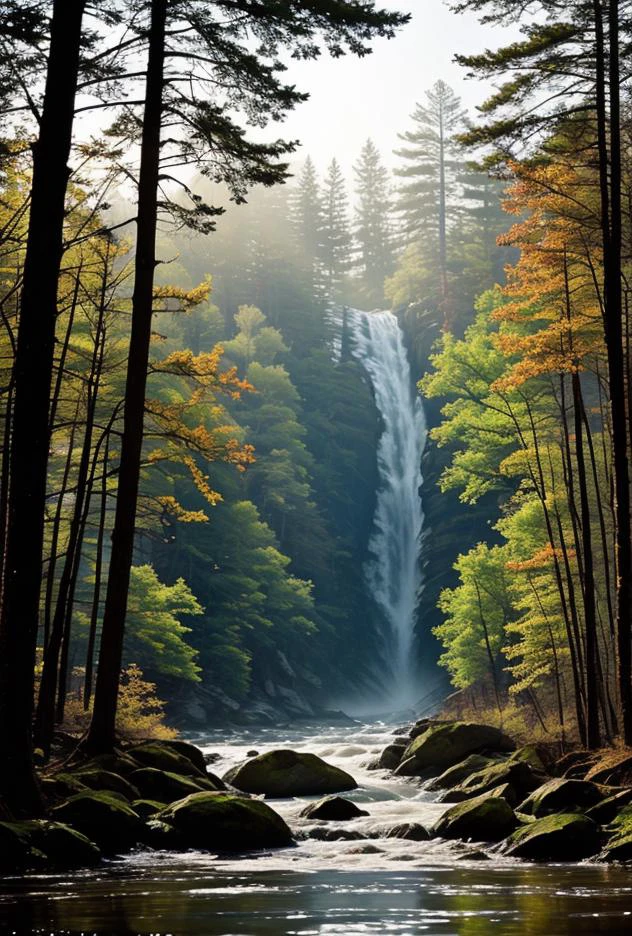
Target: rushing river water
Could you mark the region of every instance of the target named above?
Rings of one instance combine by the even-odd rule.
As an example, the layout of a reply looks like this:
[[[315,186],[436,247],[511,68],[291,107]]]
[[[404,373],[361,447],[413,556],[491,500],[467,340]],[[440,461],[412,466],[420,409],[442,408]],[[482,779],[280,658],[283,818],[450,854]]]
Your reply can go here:
[[[0,880],[0,932],[17,934],[127,936],[146,934],[181,936],[310,936],[314,934],[424,934],[428,936],[572,936],[579,934],[632,935],[632,872],[593,864],[534,866],[507,859],[471,860],[468,847],[438,841],[418,842],[380,837],[384,829],[404,820],[430,824],[444,810],[416,781],[394,778],[382,771],[367,771],[366,766],[392,738],[390,725],[296,730],[254,729],[228,736],[219,732],[193,740],[220,757],[212,769],[220,774],[251,751],[285,747],[311,751],[351,772],[361,786],[348,795],[371,814],[345,823],[314,822],[298,817],[308,798],[273,801],[272,805],[285,817],[299,839],[296,847],[235,858],[194,852],[182,855],[144,851],[85,872],[30,875]],[[359,840],[325,841],[303,837],[317,828],[355,830],[367,837]]]

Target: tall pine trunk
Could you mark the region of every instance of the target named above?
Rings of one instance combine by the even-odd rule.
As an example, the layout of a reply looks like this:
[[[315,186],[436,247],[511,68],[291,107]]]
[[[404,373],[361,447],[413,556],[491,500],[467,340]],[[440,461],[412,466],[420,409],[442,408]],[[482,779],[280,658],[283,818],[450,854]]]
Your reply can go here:
[[[142,448],[146,385],[151,334],[158,191],[160,160],[160,138],[164,76],[165,38],[167,0],[152,0],[145,101],[143,121],[139,181],[137,228],[132,320],[126,384],[124,419],[115,516],[92,719],[86,743],[91,750],[109,750],[115,744],[115,724],[127,605],[127,598],[133,554],[135,525]]]
[[[632,744],[632,614],[631,599],[632,555],[628,450],[624,340],[622,314],[622,259],[621,158],[619,34],[619,3],[615,0],[607,0],[608,33],[607,54],[604,33],[604,8],[600,0],[595,0],[596,72],[596,110],[597,116],[604,275],[604,327],[608,367],[608,391],[612,436],[615,524],[617,679],[623,738],[626,744]]]
[[[64,203],[66,194],[85,0],[54,0],[49,57],[39,136],[33,147],[33,177],[15,369],[15,389],[10,464],[10,480],[4,588],[0,624],[0,749],[3,755],[3,767],[0,777],[0,795],[13,813],[21,815],[39,813],[42,804],[33,769],[31,732],[35,661],[41,581],[47,467],[49,448],[49,402],[53,362],[58,283],[63,247]]]

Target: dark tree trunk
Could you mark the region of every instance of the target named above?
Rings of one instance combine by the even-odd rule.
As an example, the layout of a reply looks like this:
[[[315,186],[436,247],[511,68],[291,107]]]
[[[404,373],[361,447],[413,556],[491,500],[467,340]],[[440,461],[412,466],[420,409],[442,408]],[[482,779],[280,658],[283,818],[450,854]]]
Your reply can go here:
[[[31,732],[35,659],[41,579],[47,466],[49,447],[49,400],[52,374],[59,271],[63,250],[64,201],[66,192],[85,0],[55,0],[52,14],[50,51],[38,142],[34,143],[32,189],[15,368],[15,392],[10,464],[10,482],[4,591],[0,631],[0,747],[4,763],[0,778],[0,796],[16,815],[39,814],[43,805],[33,769]]]
[[[124,419],[115,516],[92,721],[85,745],[94,750],[110,750],[115,744],[115,724],[130,573],[133,557],[134,537],[142,447],[145,398],[151,331],[157,213],[157,203],[160,161],[160,138],[164,76],[164,49],[167,0],[152,0],[145,102],[142,134],[132,321],[126,385]]]
[[[622,260],[621,159],[619,34],[619,3],[615,0],[607,1],[608,37],[608,70],[606,75],[606,44],[604,36],[604,9],[600,0],[595,0],[596,70],[596,111],[597,115],[604,275],[604,327],[608,366],[608,390],[612,435],[615,523],[617,678],[623,738],[626,744],[632,744],[632,613],[631,600],[632,554],[630,504],[624,344],[622,313]]]

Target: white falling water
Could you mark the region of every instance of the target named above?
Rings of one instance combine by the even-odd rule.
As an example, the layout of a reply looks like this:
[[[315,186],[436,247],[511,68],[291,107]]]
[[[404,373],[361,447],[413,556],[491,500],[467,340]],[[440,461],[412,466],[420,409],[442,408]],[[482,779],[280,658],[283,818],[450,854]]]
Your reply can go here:
[[[385,642],[392,683],[387,702],[395,707],[409,705],[419,697],[419,687],[415,685],[415,670],[413,656],[414,626],[421,585],[420,555],[423,514],[419,491],[422,480],[420,465],[426,438],[426,426],[422,404],[413,384],[403,335],[396,316],[388,311],[366,313],[349,309],[347,319],[352,353],[365,369],[370,379],[384,428],[378,446],[378,466],[380,482],[369,549],[372,557],[365,569],[367,582],[376,601],[384,612],[390,631]]]

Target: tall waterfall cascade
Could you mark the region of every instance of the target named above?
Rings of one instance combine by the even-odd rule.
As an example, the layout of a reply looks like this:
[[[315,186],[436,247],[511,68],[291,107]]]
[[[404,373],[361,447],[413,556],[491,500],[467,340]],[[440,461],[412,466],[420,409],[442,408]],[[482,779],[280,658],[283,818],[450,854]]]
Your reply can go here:
[[[422,481],[421,462],[427,431],[422,402],[413,383],[404,337],[396,316],[389,311],[364,312],[350,309],[344,314],[351,354],[364,368],[372,385],[377,408],[382,418],[383,428],[377,451],[379,484],[371,538],[369,544],[370,559],[364,568],[367,584],[376,602],[384,613],[388,628],[385,638],[385,662],[390,672],[385,681],[388,697],[383,701],[394,708],[410,705],[419,698],[420,690],[415,678],[414,628],[422,581],[420,554],[424,519],[420,491]]]

